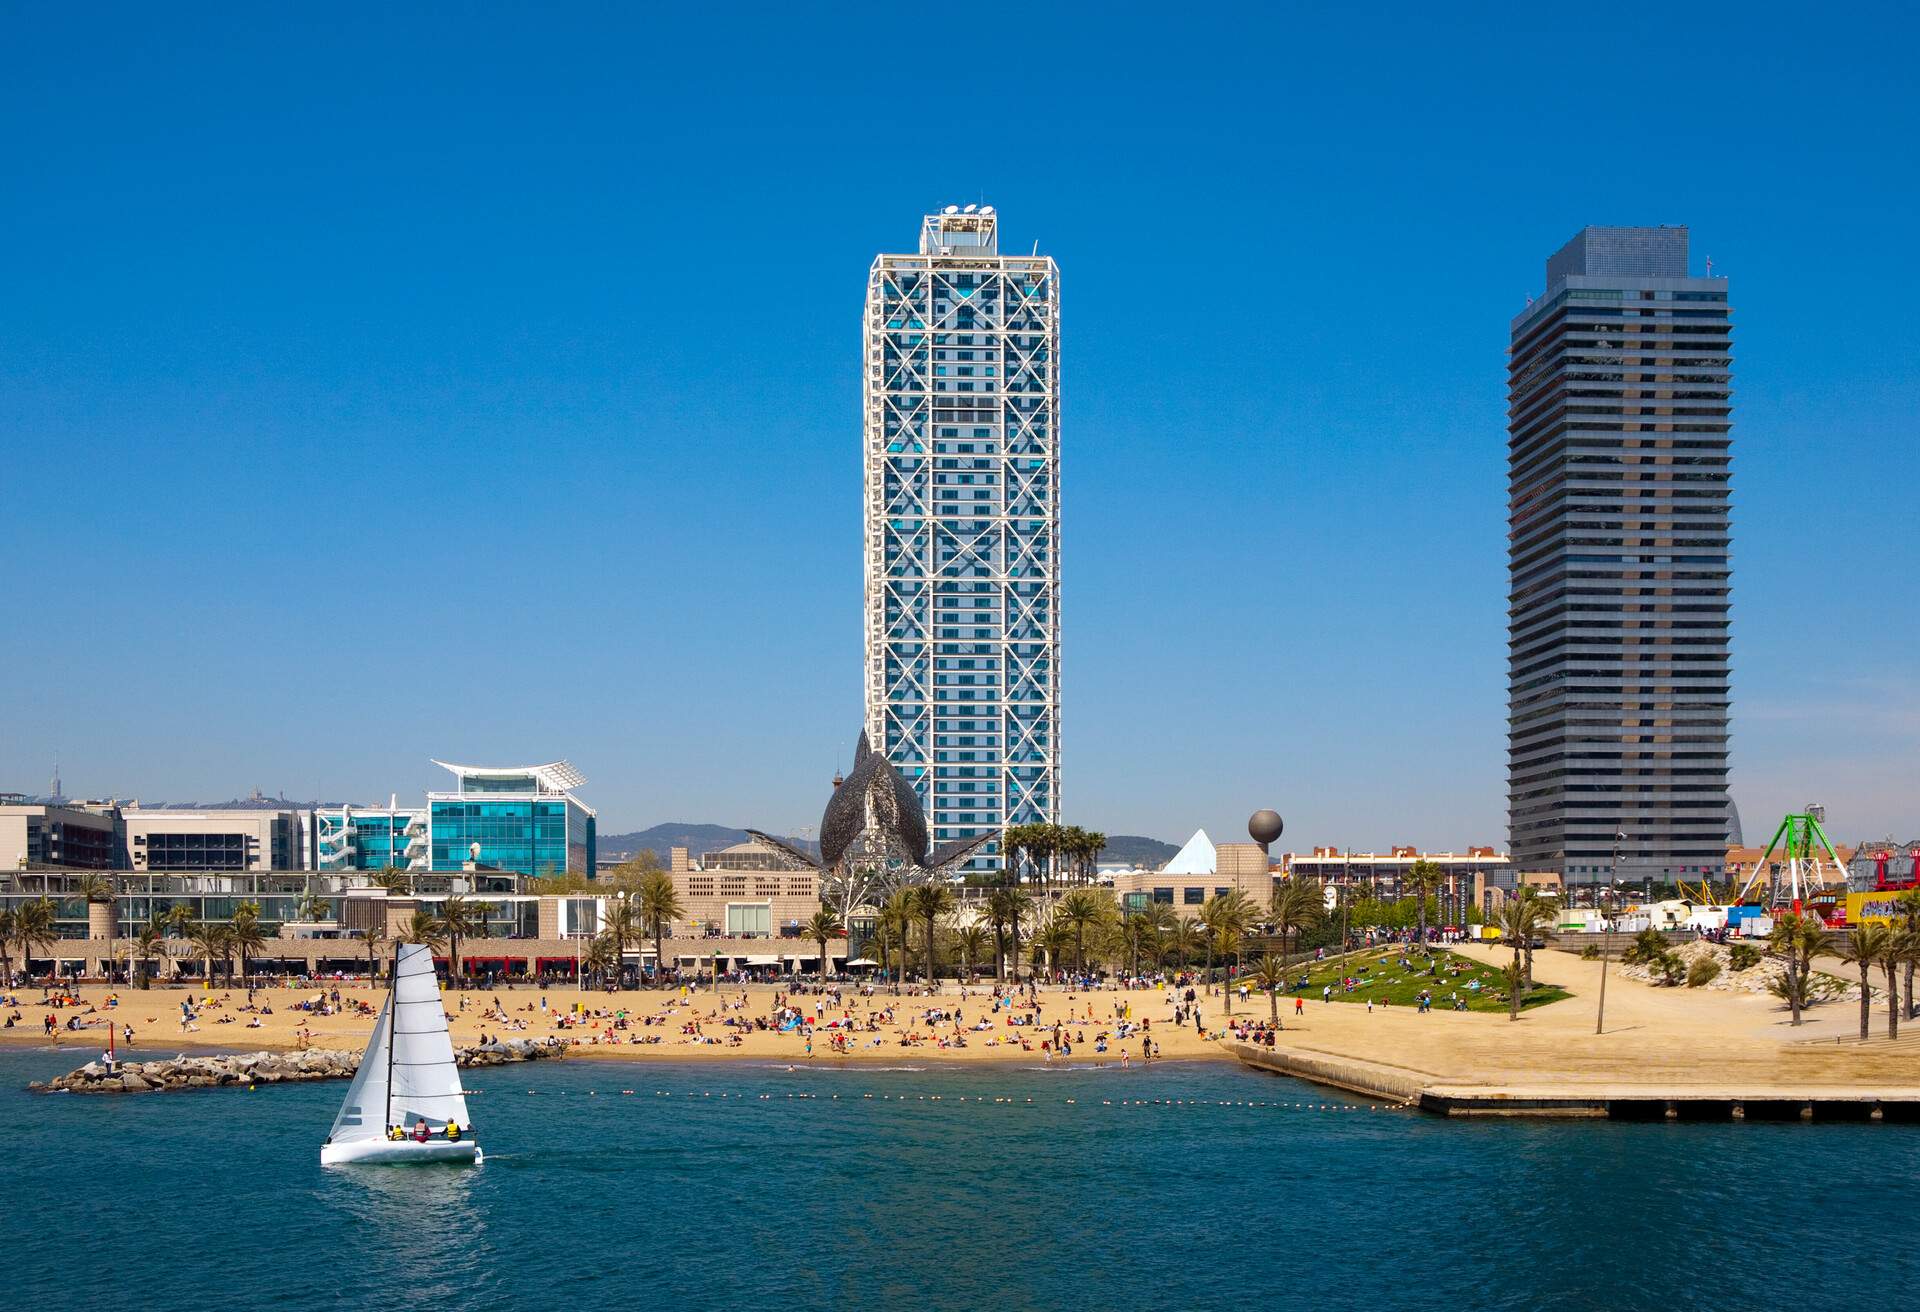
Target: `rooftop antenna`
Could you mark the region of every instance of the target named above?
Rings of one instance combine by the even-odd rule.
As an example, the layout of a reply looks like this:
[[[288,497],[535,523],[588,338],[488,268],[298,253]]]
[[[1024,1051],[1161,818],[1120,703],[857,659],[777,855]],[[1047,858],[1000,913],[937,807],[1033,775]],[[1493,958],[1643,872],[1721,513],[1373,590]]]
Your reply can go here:
[[[1705,262],[1706,276],[1710,279],[1713,275],[1713,260],[1711,256],[1707,256]]]

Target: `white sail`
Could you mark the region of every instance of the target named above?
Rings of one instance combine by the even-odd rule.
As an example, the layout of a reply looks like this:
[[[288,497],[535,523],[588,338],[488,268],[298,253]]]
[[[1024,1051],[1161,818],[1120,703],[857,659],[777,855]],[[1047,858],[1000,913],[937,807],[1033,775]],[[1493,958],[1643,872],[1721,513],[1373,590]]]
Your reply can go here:
[[[391,1001],[390,997],[380,1011],[370,1040],[327,1140],[330,1145],[384,1140],[386,1136],[385,1118],[388,1095],[388,1049],[391,1031]]]
[[[422,1119],[436,1132],[453,1121],[468,1133],[470,1122],[433,963],[431,948],[422,944],[401,945],[394,968],[388,1101],[390,1106],[389,1123],[409,1128]]]

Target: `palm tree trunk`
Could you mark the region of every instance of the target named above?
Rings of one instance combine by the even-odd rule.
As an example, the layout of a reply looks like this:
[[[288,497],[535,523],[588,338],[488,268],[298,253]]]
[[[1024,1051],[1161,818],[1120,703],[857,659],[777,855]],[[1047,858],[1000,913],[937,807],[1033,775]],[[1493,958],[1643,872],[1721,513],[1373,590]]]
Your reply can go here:
[[[1884,966],[1889,992],[1889,1039],[1898,1038],[1898,1032],[1900,1005],[1900,991],[1896,960],[1889,958]]]
[[[1870,1036],[1870,982],[1871,962],[1863,957],[1859,963],[1861,992],[1860,1007],[1859,1038],[1864,1041]]]
[[[449,941],[449,976],[452,987],[460,989],[459,974],[458,934],[449,929],[448,937]]]
[[[1017,990],[1020,980],[1020,918],[1017,912],[1012,918],[1011,926],[1012,940],[1012,951],[1011,960],[1013,982]]]
[[[1916,963],[1910,959],[1905,965],[1904,971],[1905,989],[1905,1014],[1910,1020],[1913,1016]]]

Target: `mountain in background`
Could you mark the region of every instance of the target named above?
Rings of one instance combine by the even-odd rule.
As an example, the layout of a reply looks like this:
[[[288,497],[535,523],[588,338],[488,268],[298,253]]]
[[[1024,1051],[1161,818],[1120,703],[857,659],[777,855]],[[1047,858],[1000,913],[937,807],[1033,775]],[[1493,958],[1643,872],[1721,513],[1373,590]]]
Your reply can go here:
[[[1178,845],[1142,836],[1132,835],[1110,835],[1097,860],[1099,864],[1122,864],[1147,868],[1156,868],[1163,865],[1179,852]]]
[[[687,847],[691,859],[748,840],[747,831],[719,825],[666,822],[641,831],[620,834],[603,834],[596,836],[599,859],[629,859],[643,850],[651,850],[664,865],[672,847]],[[810,839],[788,838],[788,842],[817,856],[817,843]]]

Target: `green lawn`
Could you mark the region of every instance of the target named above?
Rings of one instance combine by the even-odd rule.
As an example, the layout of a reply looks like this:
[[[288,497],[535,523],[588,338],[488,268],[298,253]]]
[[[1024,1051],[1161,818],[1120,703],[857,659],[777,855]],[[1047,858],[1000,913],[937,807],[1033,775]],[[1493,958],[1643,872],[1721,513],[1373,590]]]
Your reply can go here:
[[[1415,1007],[1421,990],[1431,990],[1434,1010],[1450,1010],[1455,991],[1465,1000],[1467,1010],[1479,1012],[1505,1012],[1507,1008],[1501,969],[1444,950],[1434,949],[1430,958],[1407,957],[1404,947],[1366,950],[1324,963],[1304,963],[1294,970],[1307,970],[1308,987],[1291,991],[1305,996],[1310,1005],[1319,1005],[1323,985],[1332,985],[1331,999],[1336,1002]],[[1536,983],[1523,1004],[1523,1010],[1571,997],[1566,990],[1538,979],[1538,971],[1545,962],[1545,954],[1535,953]],[[1341,979],[1350,973],[1358,980],[1352,993],[1343,990]],[[1413,973],[1400,965],[1403,959],[1416,963]],[[1429,965],[1437,966],[1437,974],[1431,977],[1426,973]],[[1460,968],[1457,975],[1450,973],[1453,966]],[[1467,987],[1477,981],[1478,989]]]

